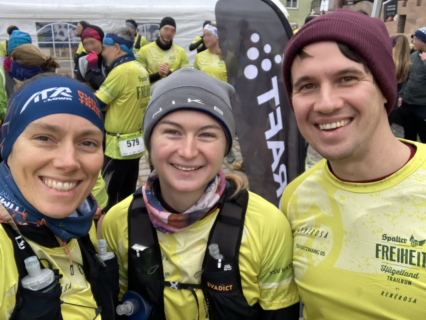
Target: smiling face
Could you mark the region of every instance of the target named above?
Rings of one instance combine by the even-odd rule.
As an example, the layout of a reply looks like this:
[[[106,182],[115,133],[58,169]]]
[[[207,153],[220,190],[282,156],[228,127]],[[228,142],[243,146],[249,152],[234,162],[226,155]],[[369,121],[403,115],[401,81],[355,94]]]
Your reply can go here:
[[[226,147],[226,137],[222,128],[218,122],[211,117],[201,112],[184,110],[171,113],[158,122],[152,133],[150,141],[150,150],[151,161],[159,176],[162,193],[169,190],[180,193],[202,193],[205,189],[207,185],[218,173],[222,165]]]
[[[321,42],[307,46],[302,50],[307,54],[304,58],[296,57],[291,68],[293,88],[292,102],[300,131],[307,141],[325,158],[332,161],[349,160],[365,155],[372,146],[373,141],[379,141],[383,126],[388,126],[386,111],[384,105],[386,101],[379,88],[376,84],[371,73],[366,70],[363,64],[350,60],[343,55],[335,42]]]
[[[54,114],[39,119],[31,123],[18,138],[7,161],[14,180],[25,199],[39,211],[49,217],[57,219],[65,218],[74,212],[81,203],[87,198],[94,186],[103,163],[103,155],[102,144],[103,134],[97,127],[87,120],[78,116],[67,114]]]

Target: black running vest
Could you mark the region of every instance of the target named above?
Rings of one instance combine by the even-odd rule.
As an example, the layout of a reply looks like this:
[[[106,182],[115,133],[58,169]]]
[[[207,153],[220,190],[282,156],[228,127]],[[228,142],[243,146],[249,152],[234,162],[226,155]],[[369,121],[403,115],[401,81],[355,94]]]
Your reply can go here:
[[[0,224],[4,229],[11,240],[14,248],[14,255],[19,275],[19,282],[16,297],[16,304],[10,320],[62,320],[61,305],[64,302],[60,299],[62,292],[59,280],[53,290],[47,293],[38,292],[23,288],[21,284],[21,280],[28,275],[24,262],[25,259],[35,254],[30,245],[8,224]],[[79,245],[83,259],[83,269],[86,279],[90,283],[92,292],[98,307],[95,311],[97,315],[101,314],[103,320],[112,320],[116,319],[116,314],[115,309],[118,303],[119,286],[118,265],[117,258],[111,259],[104,262],[99,258],[91,241],[89,235],[78,239]],[[53,270],[55,274],[56,280],[60,279],[59,270]],[[43,263],[40,263],[41,268],[44,269]]]
[[[149,218],[140,188],[135,192],[128,213],[129,251],[129,263],[128,276],[129,290],[135,291],[143,296],[153,307],[149,320],[165,319],[163,290],[165,286],[178,290],[189,290],[194,296],[194,302],[199,307],[199,302],[195,293],[194,289],[202,289],[205,297],[204,306],[210,319],[243,320],[253,320],[258,318],[260,308],[259,304],[250,307],[243,293],[239,268],[239,252],[244,226],[244,221],[248,203],[248,192],[244,190],[234,197],[235,187],[228,182],[226,189],[219,203],[220,211],[210,233],[202,267],[201,284],[191,284],[165,281],[164,276],[160,246],[158,241],[157,234]],[[218,244],[220,252],[224,257],[219,269],[218,261],[209,254],[208,246],[212,243]],[[136,244],[136,248],[147,248],[140,250],[132,249]]]

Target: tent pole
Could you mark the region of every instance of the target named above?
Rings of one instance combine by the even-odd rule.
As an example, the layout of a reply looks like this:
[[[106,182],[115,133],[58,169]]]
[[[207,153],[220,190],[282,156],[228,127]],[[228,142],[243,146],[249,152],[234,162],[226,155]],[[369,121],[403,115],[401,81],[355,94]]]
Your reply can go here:
[[[371,16],[377,18],[379,18],[380,17],[381,9],[383,1],[384,0],[374,0],[372,13]]]

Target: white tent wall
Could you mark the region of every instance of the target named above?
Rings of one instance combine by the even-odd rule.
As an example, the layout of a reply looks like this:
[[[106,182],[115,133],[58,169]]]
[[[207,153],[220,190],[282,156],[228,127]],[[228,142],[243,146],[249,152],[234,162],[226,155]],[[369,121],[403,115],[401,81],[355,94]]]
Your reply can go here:
[[[215,20],[214,10],[217,0],[125,0],[121,0],[123,4],[119,4],[120,0],[94,0],[87,1],[79,0],[20,0],[0,1],[0,42],[9,39],[6,30],[9,25],[16,25],[21,30],[30,34],[33,40],[33,44],[43,47],[43,37],[38,36],[42,25],[48,23],[55,23],[55,30],[67,30],[69,38],[67,43],[71,42],[74,49],[79,40],[75,35],[75,27],[66,23],[76,23],[83,20],[100,27],[106,32],[112,29],[125,26],[125,20],[131,18],[142,24],[147,24],[146,28],[141,25],[138,30],[144,31],[153,24],[154,30],[164,16],[171,16],[176,20],[177,30],[174,43],[184,48],[187,52],[191,65],[195,57],[196,51],[189,52],[189,45],[195,37],[202,34],[202,23],[206,20]],[[148,32],[149,40],[155,40],[158,32],[152,35]],[[51,52],[58,56],[58,49]],[[46,27],[45,30],[51,27]],[[72,63],[67,61],[62,62]]]

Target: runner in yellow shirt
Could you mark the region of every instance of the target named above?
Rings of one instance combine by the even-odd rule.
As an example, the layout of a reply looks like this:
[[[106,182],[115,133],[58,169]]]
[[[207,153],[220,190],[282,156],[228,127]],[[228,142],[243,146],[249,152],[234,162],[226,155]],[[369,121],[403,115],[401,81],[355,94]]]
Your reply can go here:
[[[126,26],[130,31],[134,37],[135,38],[134,42],[133,49],[135,56],[137,56],[141,48],[148,44],[148,43],[145,37],[137,33],[137,28],[138,26],[135,20],[131,19],[127,19],[129,20],[126,20]]]
[[[235,55],[228,51],[222,51],[219,45],[217,28],[215,24],[207,24],[203,31],[204,42],[207,48],[207,50],[197,54],[194,63],[194,68],[199,70],[221,81],[228,82],[228,71],[234,79],[239,68]]]
[[[224,156],[232,146],[232,134],[235,130],[235,123],[232,112],[231,101],[235,91],[232,86],[209,76],[197,70],[188,68],[176,72],[152,87],[152,98],[144,119],[144,138],[154,170],[143,188],[110,210],[102,226],[102,234],[109,244],[109,248],[119,256],[121,296],[128,290],[136,291],[153,306],[150,319],[298,319],[299,314],[297,289],[293,280],[291,231],[285,216],[275,207],[262,198],[247,191],[247,179],[237,175],[225,175],[221,168]]]
[[[109,198],[107,210],[117,203],[130,195],[135,191],[139,172],[139,160],[146,151],[143,142],[142,125],[143,117],[150,98],[150,89],[148,72],[135,60],[133,53],[133,37],[127,28],[120,28],[105,35],[103,42],[104,46],[103,56],[110,68],[109,74],[96,94],[102,109],[106,109],[105,123],[106,137],[106,145],[104,166],[102,172]]]
[[[6,120],[7,129],[3,132],[1,154],[4,160],[0,166],[0,320],[27,319],[72,320],[115,319],[115,306],[118,301],[118,275],[117,257],[102,261],[108,268],[101,268],[95,255],[97,245],[93,221],[98,205],[91,193],[103,163],[103,124],[102,113],[96,103],[96,98],[89,88],[75,80],[53,74],[37,76],[24,83],[17,93],[10,98]],[[42,274],[38,274],[34,268],[43,268]],[[30,269],[28,258],[35,263]]]
[[[76,32],[76,36],[80,38],[83,31],[86,27],[90,25],[89,22],[85,21],[80,21],[77,25]],[[84,48],[82,41],[81,40],[77,49],[76,55],[80,55],[83,53],[87,53],[85,49]]]
[[[304,318],[308,320],[334,319],[379,320],[391,319],[410,320],[423,318],[426,310],[426,227],[424,222],[426,214],[426,148],[423,144],[396,139],[389,126],[388,118],[396,99],[396,81],[391,42],[383,22],[353,11],[339,10],[316,18],[304,26],[287,44],[284,55],[283,76],[286,90],[300,130],[305,139],[325,158],[293,182],[285,190],[282,199],[282,209],[290,221],[294,239],[294,252],[293,263],[300,296],[305,305]]]
[[[192,51],[196,49],[198,54],[199,53],[205,51],[207,48],[204,43],[203,38],[203,36],[197,36],[190,45],[189,48],[190,51]],[[205,27],[205,26],[213,23],[209,20],[206,20],[203,24],[203,31]]]
[[[142,65],[142,66],[148,70],[151,86],[157,81],[170,75],[171,73],[180,69],[189,67],[189,63],[187,55],[184,49],[174,44],[173,41],[176,31],[176,24],[174,19],[170,17],[166,17],[161,21],[160,28],[160,35],[157,40],[142,48],[139,52],[137,59]]]
[[[228,70],[231,79],[235,79],[239,69],[238,63],[233,53],[226,51],[222,51],[219,45],[218,36],[218,30],[216,24],[207,24],[204,28],[203,33],[204,43],[207,49],[207,50],[197,54],[194,64],[194,68],[199,70],[221,81],[228,82]],[[227,157],[227,162],[232,164],[235,160],[235,155],[232,149]]]

